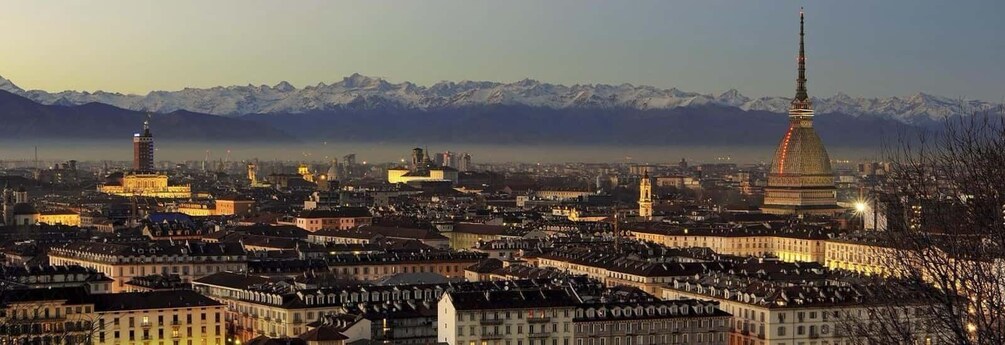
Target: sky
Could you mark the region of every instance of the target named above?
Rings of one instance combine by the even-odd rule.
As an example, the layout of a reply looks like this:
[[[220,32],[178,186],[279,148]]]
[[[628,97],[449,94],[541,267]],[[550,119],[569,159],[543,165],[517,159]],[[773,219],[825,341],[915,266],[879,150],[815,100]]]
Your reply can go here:
[[[104,91],[144,94],[153,90],[289,82],[298,87],[338,81],[353,73],[428,85],[444,80],[485,80],[511,82],[527,78],[561,84],[629,83],[715,94],[734,88],[749,96],[791,96],[794,92],[799,6],[806,6],[809,94],[826,97],[839,92],[866,97],[908,96],[920,92],[960,98],[1000,101],[1005,97],[1005,40],[1004,1],[885,0],[811,1],[780,0],[606,1],[584,0],[363,0],[357,1],[155,0],[31,1],[0,0],[0,75],[25,89]]]

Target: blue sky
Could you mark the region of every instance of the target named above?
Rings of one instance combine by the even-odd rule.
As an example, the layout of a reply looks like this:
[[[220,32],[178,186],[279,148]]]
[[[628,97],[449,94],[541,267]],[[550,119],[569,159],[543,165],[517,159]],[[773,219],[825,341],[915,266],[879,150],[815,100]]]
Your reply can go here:
[[[588,0],[492,1],[462,0],[273,1],[246,0],[98,1],[3,1],[0,10],[0,75],[25,88],[50,90],[104,90],[132,93],[223,85],[270,84],[286,80],[297,86],[334,82],[353,72],[427,85],[443,80],[490,80],[507,82],[528,78],[557,83],[631,83],[709,93],[735,88],[749,96],[788,96],[793,94],[799,6],[806,6],[810,95],[829,96],[841,91],[853,96],[906,96],[920,91],[948,96],[1000,101],[1004,96],[1005,30],[1005,1],[793,1],[789,0],[599,1]]]

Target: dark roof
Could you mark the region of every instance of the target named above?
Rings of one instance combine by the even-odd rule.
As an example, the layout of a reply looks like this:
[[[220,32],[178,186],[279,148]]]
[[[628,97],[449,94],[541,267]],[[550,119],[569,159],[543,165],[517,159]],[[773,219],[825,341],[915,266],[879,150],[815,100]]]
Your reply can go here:
[[[305,239],[308,237],[309,232],[296,226],[288,225],[277,225],[256,224],[254,225],[234,227],[233,231],[247,234],[274,237],[281,237]]]
[[[372,217],[372,215],[367,208],[359,207],[341,207],[334,209],[315,209],[302,211],[296,216],[299,218],[334,218],[357,217]]]
[[[237,289],[244,289],[253,285],[266,283],[270,281],[268,278],[252,275],[241,274],[228,272],[218,272],[195,280],[192,282],[210,285],[219,286]]]
[[[151,213],[145,218],[149,221],[154,223],[169,222],[189,223],[193,223],[192,218],[188,215],[183,213],[173,212],[166,212],[162,213]]]
[[[580,303],[579,299],[572,293],[565,290],[551,289],[537,289],[533,290],[514,290],[480,291],[450,292],[449,296],[454,307],[458,310],[477,310],[510,308],[514,307],[523,308],[546,308],[574,306]]]
[[[20,215],[39,214],[39,213],[34,206],[28,203],[18,203],[13,206],[12,211],[13,215]]]
[[[477,263],[466,268],[465,270],[477,273],[490,273],[496,270],[503,268],[503,263],[500,259],[490,258],[480,261]]]
[[[323,326],[311,330],[300,335],[299,338],[306,341],[323,341],[344,340],[349,338],[342,334],[336,327],[328,326]]]
[[[49,288],[34,288],[22,289],[12,288],[4,286],[3,298],[5,303],[44,301],[63,300],[67,300],[66,304],[84,304],[88,303],[88,294],[87,289],[83,286]]]
[[[245,345],[306,345],[308,341],[298,338],[270,338],[266,336],[259,336],[248,341]]]
[[[95,305],[95,311],[110,311],[177,308],[185,308],[207,306],[220,306],[224,305],[216,301],[191,290],[163,290],[159,291],[121,293],[107,294],[95,294],[88,297]]]
[[[440,274],[433,272],[411,272],[407,273],[400,273],[387,276],[375,282],[376,285],[392,285],[415,284],[445,284],[450,282],[451,280]]]
[[[509,227],[500,225],[493,225],[473,223],[459,223],[454,225],[452,231],[456,232],[489,235],[515,235],[513,229]]]
[[[406,239],[431,240],[447,240],[448,238],[434,229],[407,228],[399,227],[371,226],[363,226],[358,229],[361,231],[369,232],[382,235],[386,237]]]
[[[171,244],[162,242],[131,243],[127,244],[81,241],[66,244],[58,247],[54,247],[49,251],[53,254],[68,255],[78,251],[86,253],[119,256],[147,256],[166,255],[191,256],[247,255],[244,249],[239,243],[216,243],[188,242]]]

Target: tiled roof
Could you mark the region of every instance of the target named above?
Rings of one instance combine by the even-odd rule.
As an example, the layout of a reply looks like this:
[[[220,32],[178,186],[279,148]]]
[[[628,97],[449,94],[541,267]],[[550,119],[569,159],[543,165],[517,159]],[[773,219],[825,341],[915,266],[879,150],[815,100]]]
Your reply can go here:
[[[163,291],[138,292],[107,294],[95,294],[88,297],[95,305],[95,311],[107,311],[180,308],[185,308],[209,306],[222,306],[222,304],[216,301],[191,290],[161,290]]]

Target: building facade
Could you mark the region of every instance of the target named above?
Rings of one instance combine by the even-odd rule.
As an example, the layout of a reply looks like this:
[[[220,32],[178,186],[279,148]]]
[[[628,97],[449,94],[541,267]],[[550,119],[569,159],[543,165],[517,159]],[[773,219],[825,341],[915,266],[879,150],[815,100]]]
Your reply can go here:
[[[179,275],[183,281],[188,282],[203,276],[222,271],[238,271],[247,269],[247,255],[243,247],[238,243],[210,243],[188,242],[181,244],[149,243],[137,244],[120,244],[85,242],[75,242],[51,248],[49,252],[49,264],[54,265],[77,265],[93,269],[103,273],[114,281],[110,291],[115,293],[127,290],[126,283],[134,278],[158,273]]]

